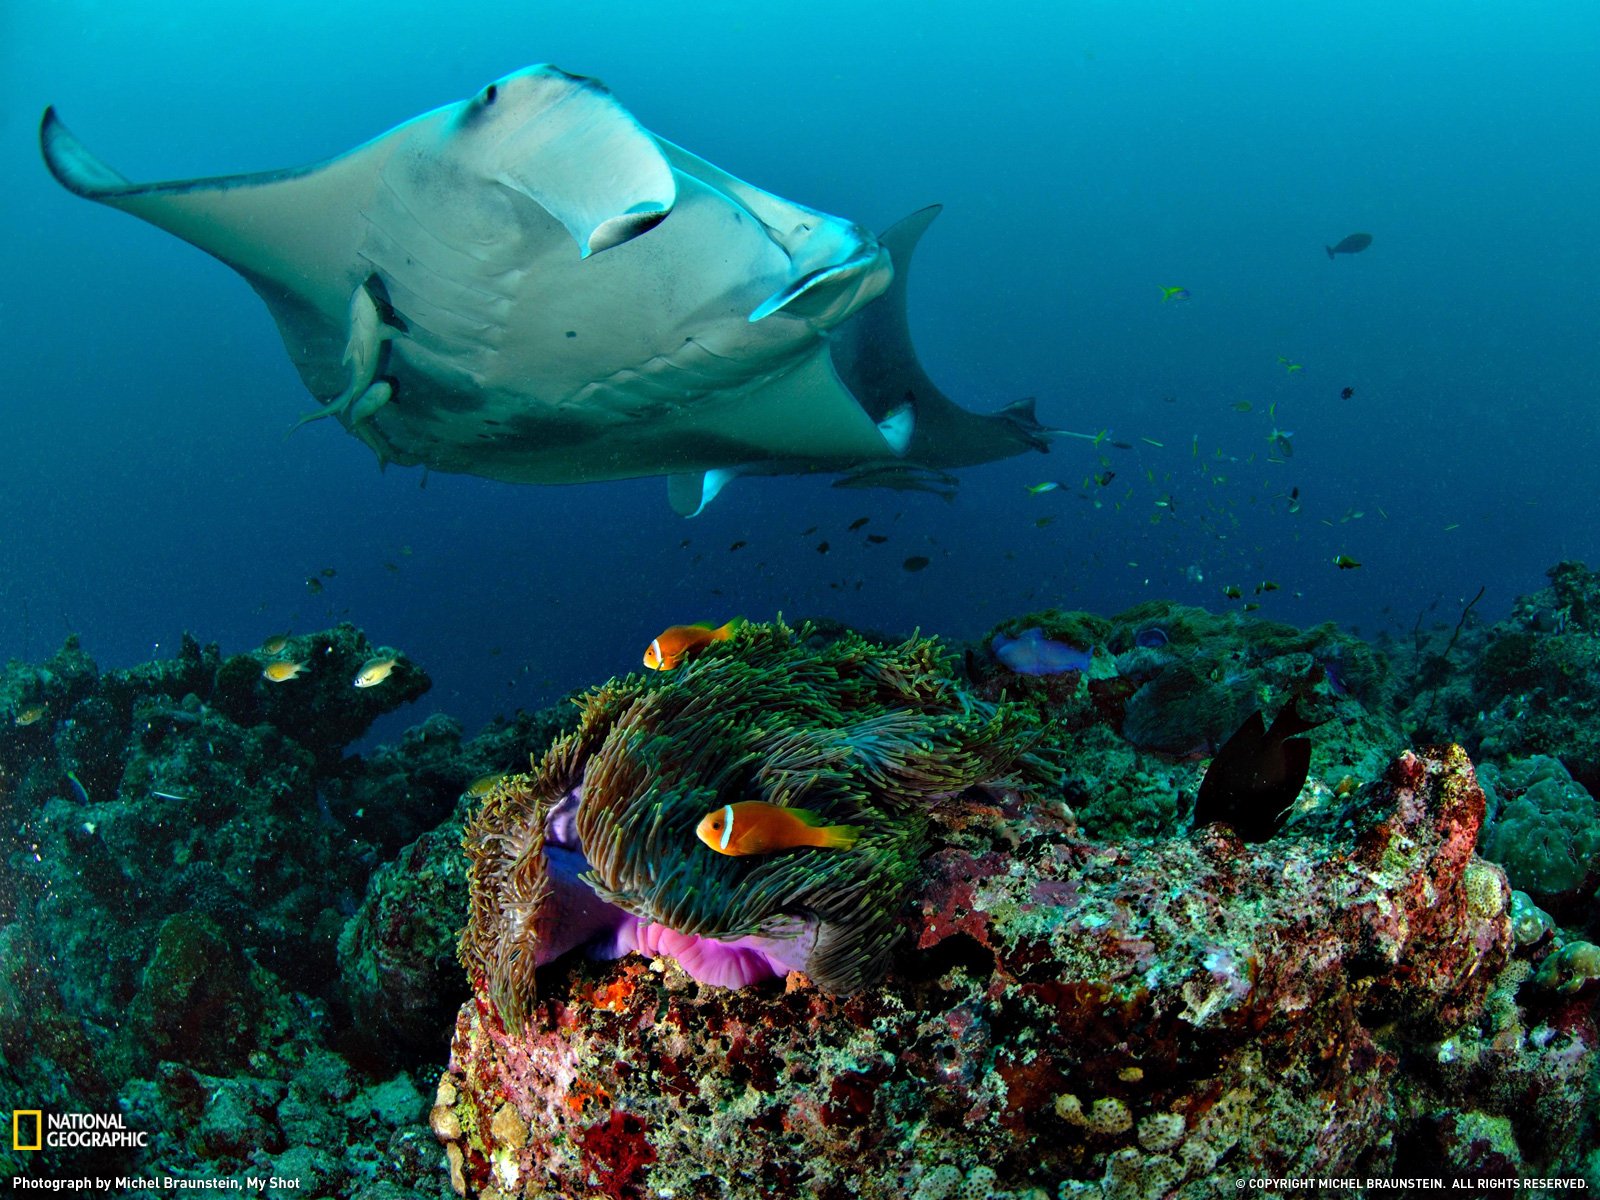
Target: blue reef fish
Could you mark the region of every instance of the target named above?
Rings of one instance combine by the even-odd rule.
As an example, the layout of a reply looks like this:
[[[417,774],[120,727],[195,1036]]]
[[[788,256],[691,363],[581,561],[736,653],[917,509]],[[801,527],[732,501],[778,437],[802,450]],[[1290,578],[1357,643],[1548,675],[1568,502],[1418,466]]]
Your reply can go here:
[[[1086,671],[1092,660],[1092,649],[1081,649],[1064,642],[1048,639],[1040,627],[1027,627],[1014,637],[998,633],[991,639],[991,650],[1000,662],[1016,673],[1030,675],[1047,675],[1075,671]]]

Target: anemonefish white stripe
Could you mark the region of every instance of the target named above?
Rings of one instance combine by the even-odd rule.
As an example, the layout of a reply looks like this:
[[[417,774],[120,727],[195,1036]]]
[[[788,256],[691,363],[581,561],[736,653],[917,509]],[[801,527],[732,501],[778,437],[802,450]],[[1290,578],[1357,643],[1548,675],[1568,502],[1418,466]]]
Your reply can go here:
[[[732,805],[728,803],[723,810],[724,827],[719,845],[720,850],[726,851],[729,846],[734,824],[734,817]]]
[[[662,662],[663,658],[659,638],[652,640],[649,648],[650,653],[658,664]]]

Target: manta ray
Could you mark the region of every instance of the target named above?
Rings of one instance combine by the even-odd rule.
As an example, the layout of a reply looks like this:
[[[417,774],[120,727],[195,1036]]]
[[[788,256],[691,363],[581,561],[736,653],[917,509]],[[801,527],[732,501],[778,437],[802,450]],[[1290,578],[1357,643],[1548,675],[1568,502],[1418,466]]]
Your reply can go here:
[[[136,185],[98,160],[46,109],[40,143],[50,173],[69,191],[139,217],[195,245],[239,272],[265,302],[315,407],[301,422],[332,417],[388,462],[530,484],[667,476],[673,507],[692,516],[736,475],[831,472],[858,486],[948,488],[949,469],[1047,448],[1053,432],[1036,421],[1031,398],[989,415],[963,409],[935,386],[916,358],[904,312],[911,253],[939,208],[922,209],[877,237],[858,225],[774,196],[646,131],[598,81],[539,64],[494,81],[470,98],[423,114],[348,152],[311,167]]]

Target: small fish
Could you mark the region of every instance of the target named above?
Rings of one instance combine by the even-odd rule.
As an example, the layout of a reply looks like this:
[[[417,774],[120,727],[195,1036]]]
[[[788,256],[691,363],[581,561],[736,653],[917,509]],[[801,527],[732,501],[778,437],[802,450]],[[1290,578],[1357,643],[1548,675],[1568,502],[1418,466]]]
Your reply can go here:
[[[800,537],[809,537],[817,532],[818,526],[814,525],[801,532]]]
[[[337,573],[336,569],[331,567],[323,567],[319,573],[322,578],[330,579],[336,577]]]
[[[293,679],[309,669],[309,660],[300,661],[278,660],[265,665],[262,671],[262,678],[275,683],[285,682]]]
[[[816,547],[817,553],[825,555],[830,552],[830,544],[826,541],[822,541]]]
[[[1292,488],[1288,498],[1288,510],[1291,514],[1298,513],[1301,508],[1300,496],[1298,486]]]
[[[1186,301],[1191,298],[1189,290],[1183,287],[1161,287],[1162,302],[1166,303],[1170,301]]]
[[[73,771],[66,771],[65,777],[76,800],[82,804],[90,804],[90,797],[85,787]]]
[[[1247,613],[1249,612],[1258,611],[1262,606],[1258,603],[1254,602],[1246,602],[1243,607],[1243,611]]]
[[[1049,492],[1060,488],[1061,484],[1057,481],[1050,480],[1031,485],[1027,485],[1026,490],[1032,495],[1037,495]]]
[[[823,817],[804,809],[783,807],[760,801],[743,801],[711,811],[697,824],[696,835],[707,846],[718,853],[734,856],[754,855],[802,847],[849,850],[861,835],[859,827],[844,825],[827,825]]]
[[[1231,599],[1239,599],[1243,596],[1242,588],[1238,585],[1230,584],[1223,587],[1222,592],[1225,597]]]
[[[729,552],[734,552],[746,546],[747,542],[743,540],[736,540],[729,545]]]
[[[1352,255],[1363,251],[1369,247],[1373,239],[1369,233],[1360,232],[1350,234],[1332,246],[1324,246],[1330,261],[1338,254]]]
[[[1280,585],[1273,581],[1269,580],[1264,580],[1256,586],[1255,593],[1260,594],[1266,592],[1271,592],[1279,590]]]
[[[860,529],[869,523],[870,517],[864,516],[851,522],[848,527],[848,531],[854,532]]]
[[[1342,570],[1346,570],[1359,568],[1362,564],[1350,557],[1342,554],[1339,554],[1334,557],[1333,562],[1335,566]]]
[[[1055,517],[1051,516],[1044,516],[1036,519],[1034,522],[1035,527],[1040,529],[1045,528],[1054,522]]]
[[[1108,470],[1094,474],[1093,479],[1095,484],[1101,487],[1106,487],[1115,479],[1116,475],[1114,471]]]
[[[885,535],[867,534],[866,539],[869,543],[877,545],[885,543],[890,539]]]
[[[290,640],[290,634],[281,634],[270,637],[264,641],[260,647],[260,652],[272,656],[280,655],[288,648]]]
[[[353,681],[353,686],[357,688],[369,688],[375,686],[388,678],[397,664],[399,657],[392,655],[372,658],[361,667]]]
[[[325,589],[320,579],[313,576],[306,579],[305,584],[307,590],[310,594],[315,595],[322,593]]]
[[[925,556],[918,555],[906,558],[903,563],[903,569],[913,573],[918,572],[930,565],[930,559]]]
[[[1342,389],[1340,394],[1341,399],[1348,400],[1352,398],[1355,393],[1354,387],[1347,386]]]
[[[1175,511],[1175,504],[1172,496],[1169,494],[1158,498],[1155,502],[1155,506],[1159,508],[1163,508],[1169,511]]]
[[[1141,437],[1140,440],[1156,448],[1164,448],[1164,443],[1155,439],[1147,437]]]
[[[1459,528],[1461,523],[1453,523],[1445,526],[1443,530],[1445,532],[1449,532]]]
[[[1332,789],[1334,795],[1338,797],[1348,797],[1360,789],[1360,780],[1354,775],[1346,774],[1338,780]]]
[[[1292,374],[1303,370],[1303,365],[1292,361],[1283,356],[1279,356],[1278,359],[1279,364],[1285,367],[1286,373]]]
[[[485,795],[504,779],[509,777],[508,773],[501,772],[481,775],[466,786],[465,794],[474,798],[480,798]]]
[[[1250,401],[1244,400],[1240,400],[1231,405],[1233,411],[1241,413],[1248,413],[1252,411],[1253,407]]]
[[[44,704],[30,704],[17,711],[13,724],[18,727],[27,727],[35,724],[43,718],[47,710]]]
[[[643,656],[643,666],[653,670],[673,670],[685,661],[687,657],[702,650],[713,643],[730,640],[744,624],[743,618],[735,617],[719,627],[713,627],[708,623],[672,626],[653,639]]]

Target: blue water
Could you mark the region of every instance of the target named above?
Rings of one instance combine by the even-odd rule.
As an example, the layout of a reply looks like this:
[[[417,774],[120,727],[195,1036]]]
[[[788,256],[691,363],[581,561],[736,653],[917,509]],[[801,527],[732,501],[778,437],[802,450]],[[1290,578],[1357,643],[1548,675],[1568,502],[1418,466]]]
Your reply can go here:
[[[0,8],[0,218],[8,232],[0,286],[0,657],[43,657],[70,628],[106,667],[170,652],[184,628],[237,652],[273,633],[347,619],[420,661],[438,685],[407,719],[438,708],[475,722],[632,668],[655,632],[681,620],[822,615],[877,629],[974,636],[1005,615],[1051,604],[1110,611],[1156,595],[1224,608],[1223,585],[1278,581],[1261,615],[1407,631],[1430,604],[1450,620],[1482,583],[1491,618],[1560,558],[1600,559],[1596,486],[1600,415],[1600,11],[1588,0],[1525,4],[1037,3],[1004,7],[941,3],[259,4],[130,5],[71,1]],[[1103,465],[1083,441],[964,473],[960,498],[832,490],[825,480],[742,479],[692,522],[671,515],[660,479],[545,489],[376,467],[368,450],[329,421],[281,436],[309,403],[262,305],[233,272],[164,233],[65,194],[39,165],[35,121],[50,102],[93,150],[133,179],[177,178],[296,165],[326,157],[538,60],[602,78],[647,127],[774,193],[880,228],[935,200],[947,207],[922,244],[912,285],[912,321],[923,359],[947,393],[984,411],[1032,394],[1046,423],[1127,440],[1096,509],[1077,486]],[[1330,263],[1322,248],[1355,230],[1373,233],[1371,249]],[[1295,455],[1266,463],[1272,404]],[[338,571],[317,596],[304,583],[326,566]],[[1049,478],[1072,486],[1031,497],[1024,487]]]

